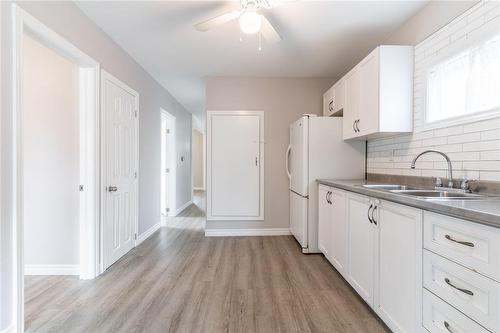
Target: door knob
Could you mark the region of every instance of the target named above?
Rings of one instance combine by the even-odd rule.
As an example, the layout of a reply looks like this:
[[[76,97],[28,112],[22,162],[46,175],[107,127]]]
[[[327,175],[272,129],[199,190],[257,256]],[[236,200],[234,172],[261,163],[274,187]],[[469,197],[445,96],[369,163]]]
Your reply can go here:
[[[108,189],[109,192],[115,192],[119,189],[115,186],[109,186]]]

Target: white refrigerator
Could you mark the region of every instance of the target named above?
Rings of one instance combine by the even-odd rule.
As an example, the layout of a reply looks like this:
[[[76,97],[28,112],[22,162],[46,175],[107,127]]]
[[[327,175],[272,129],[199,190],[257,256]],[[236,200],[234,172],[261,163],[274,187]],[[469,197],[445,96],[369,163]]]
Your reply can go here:
[[[320,178],[327,179],[363,179],[365,175],[365,155],[366,145],[365,141],[359,141],[345,142],[342,137],[342,118],[334,117],[321,117],[313,115],[305,115],[290,125],[290,143],[286,155],[286,169],[289,180],[290,210],[290,231],[301,245],[303,253],[319,253],[318,244],[318,186],[316,180]]]

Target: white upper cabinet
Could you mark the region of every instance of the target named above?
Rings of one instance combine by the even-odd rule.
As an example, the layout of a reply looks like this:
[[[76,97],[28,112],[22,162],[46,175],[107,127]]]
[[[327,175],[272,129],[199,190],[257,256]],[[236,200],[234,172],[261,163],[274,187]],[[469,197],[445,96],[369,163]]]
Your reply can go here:
[[[345,83],[343,114],[344,120],[344,139],[362,139],[379,137],[396,133],[411,132],[413,128],[412,112],[413,108],[413,46],[379,46],[349,72],[341,81]]]
[[[340,80],[331,87],[323,96],[323,116],[342,116],[344,106],[345,96],[345,87],[344,80]]]

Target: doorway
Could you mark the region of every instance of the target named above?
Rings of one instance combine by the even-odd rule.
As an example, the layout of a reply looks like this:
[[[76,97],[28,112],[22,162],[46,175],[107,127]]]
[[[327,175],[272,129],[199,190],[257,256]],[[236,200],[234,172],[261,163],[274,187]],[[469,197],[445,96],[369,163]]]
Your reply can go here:
[[[99,80],[99,64],[16,5],[12,5],[13,54],[12,91],[13,104],[11,116],[13,125],[11,137],[13,162],[11,190],[5,193],[5,199],[12,203],[12,226],[14,231],[15,269],[11,278],[14,282],[12,306],[16,320],[14,329],[19,332],[24,330],[24,274],[75,275],[82,279],[94,278],[98,273],[98,222],[99,178],[98,174],[99,114],[98,94]],[[67,239],[62,239],[61,235],[67,235]]]
[[[176,207],[176,162],[177,158],[176,147],[176,118],[165,110],[161,108],[161,150],[160,154],[161,158],[161,201],[160,206],[162,218],[174,216],[177,214]]]
[[[205,134],[202,130],[197,128],[193,128],[192,135],[192,143],[193,183],[193,190],[196,192],[201,192],[205,191],[205,161],[206,157],[205,148]]]

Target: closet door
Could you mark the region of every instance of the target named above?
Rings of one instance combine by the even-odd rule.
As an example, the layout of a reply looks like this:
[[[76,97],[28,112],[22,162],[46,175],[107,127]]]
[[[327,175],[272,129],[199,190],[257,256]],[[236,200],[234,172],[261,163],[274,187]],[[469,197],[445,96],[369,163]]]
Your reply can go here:
[[[263,153],[261,144],[263,132],[263,112],[208,112],[208,127],[207,150],[208,164],[208,176],[207,183],[209,187],[207,195],[207,218],[213,220],[256,220],[263,219]]]

